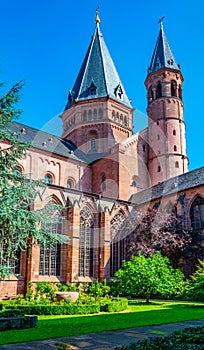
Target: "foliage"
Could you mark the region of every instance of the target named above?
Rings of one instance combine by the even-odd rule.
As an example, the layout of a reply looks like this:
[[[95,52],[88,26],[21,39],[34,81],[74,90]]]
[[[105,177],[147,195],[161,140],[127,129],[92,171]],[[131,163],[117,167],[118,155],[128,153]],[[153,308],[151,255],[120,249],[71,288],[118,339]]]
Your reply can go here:
[[[204,261],[199,260],[199,265],[198,265],[196,270],[189,281],[188,285],[188,289],[186,291],[187,296],[191,299],[195,300],[204,301]]]
[[[96,298],[103,297],[107,297],[110,291],[110,287],[107,284],[105,279],[103,282],[95,281],[90,283],[87,292],[88,294]]]
[[[129,346],[116,347],[115,350],[199,350],[203,349],[204,327],[198,327],[196,328],[187,328],[182,331],[175,331],[172,335],[164,337],[151,338],[147,339],[128,345]]]
[[[128,236],[128,252],[129,256],[136,255],[139,253],[143,254],[144,256],[148,256],[157,252],[160,251],[163,256],[167,256],[170,260],[173,266],[176,267],[178,266],[178,262],[186,248],[190,245],[191,241],[191,234],[183,229],[181,220],[173,211],[169,212],[160,210],[148,209],[147,212],[137,211],[133,221],[134,221],[134,229],[132,233]]]
[[[3,143],[3,146],[0,150],[0,238],[0,261],[1,265],[0,274],[0,279],[5,279],[12,271],[18,258],[18,251],[29,249],[29,253],[33,244],[42,243],[46,245],[50,245],[57,242],[62,243],[68,239],[62,235],[52,235],[46,228],[46,223],[50,222],[52,215],[48,215],[47,209],[36,211],[32,210],[34,198],[40,187],[45,185],[38,181],[31,180],[24,174],[20,171],[19,161],[25,158],[27,149],[29,145],[22,143],[18,134],[15,130],[15,126],[14,122],[22,112],[15,107],[20,98],[20,95],[23,85],[22,81],[11,88],[9,92],[0,97],[0,143]],[[43,225],[39,224],[43,221]],[[52,208],[54,213],[55,208]]]
[[[170,265],[168,257],[162,257],[160,253],[156,253],[149,256],[150,257],[145,257],[141,254],[135,257],[132,257],[130,261],[123,261],[122,268],[116,272],[115,276],[119,279],[119,283],[118,287],[122,295],[128,295],[140,297],[145,297],[148,303],[150,296],[154,293],[159,293],[161,296],[166,297],[172,296],[177,294],[183,282],[183,274],[178,270],[173,269]]]

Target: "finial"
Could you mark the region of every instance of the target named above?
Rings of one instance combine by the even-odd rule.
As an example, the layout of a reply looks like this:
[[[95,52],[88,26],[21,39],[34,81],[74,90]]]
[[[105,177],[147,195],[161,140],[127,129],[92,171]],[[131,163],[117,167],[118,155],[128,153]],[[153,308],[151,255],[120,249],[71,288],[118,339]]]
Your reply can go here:
[[[95,20],[96,24],[99,24],[100,23],[100,19],[98,13],[99,15],[99,6],[97,6],[96,9],[96,16]]]
[[[163,28],[163,23],[162,23],[164,18],[166,17],[163,16],[161,17],[160,18],[158,22],[159,24],[160,22],[160,28]]]

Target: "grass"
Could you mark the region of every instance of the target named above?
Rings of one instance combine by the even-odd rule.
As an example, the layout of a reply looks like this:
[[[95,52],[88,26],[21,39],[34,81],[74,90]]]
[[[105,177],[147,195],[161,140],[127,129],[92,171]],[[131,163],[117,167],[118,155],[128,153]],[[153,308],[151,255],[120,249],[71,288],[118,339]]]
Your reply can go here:
[[[128,310],[118,313],[105,313],[83,316],[38,316],[38,326],[35,328],[20,330],[14,330],[1,332],[0,337],[0,344],[16,343],[20,342],[38,340],[69,336],[78,334],[82,334],[127,328],[150,325],[156,325],[204,318],[204,304],[179,302],[153,302],[148,304],[135,301],[130,301]]]

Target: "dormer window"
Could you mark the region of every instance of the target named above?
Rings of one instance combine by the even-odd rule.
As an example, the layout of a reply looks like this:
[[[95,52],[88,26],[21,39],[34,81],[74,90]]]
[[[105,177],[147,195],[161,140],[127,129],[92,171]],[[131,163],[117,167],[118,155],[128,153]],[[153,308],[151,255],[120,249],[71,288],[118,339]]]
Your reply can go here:
[[[89,91],[91,96],[96,95],[96,86],[92,80],[90,87],[89,86]]]
[[[114,93],[117,98],[121,100],[123,99],[123,90],[121,84],[119,83],[116,88],[115,87]]]

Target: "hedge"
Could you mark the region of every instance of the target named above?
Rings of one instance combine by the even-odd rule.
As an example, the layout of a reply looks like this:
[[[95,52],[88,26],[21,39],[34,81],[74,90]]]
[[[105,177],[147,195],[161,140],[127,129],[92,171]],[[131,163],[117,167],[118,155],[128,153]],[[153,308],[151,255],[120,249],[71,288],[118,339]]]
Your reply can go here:
[[[119,312],[124,310],[127,309],[128,305],[128,300],[124,298],[119,298],[121,299],[115,299],[108,301],[106,304],[102,305],[101,306],[101,311],[110,312]]]
[[[90,304],[92,305],[84,304],[78,304],[70,303],[68,304],[60,305],[56,305],[51,304],[49,305],[45,304],[41,304],[19,305],[11,305],[10,304],[9,309],[19,310],[20,311],[24,314],[31,315],[67,315],[84,314],[88,314],[99,313],[100,311],[100,305],[98,304]]]

